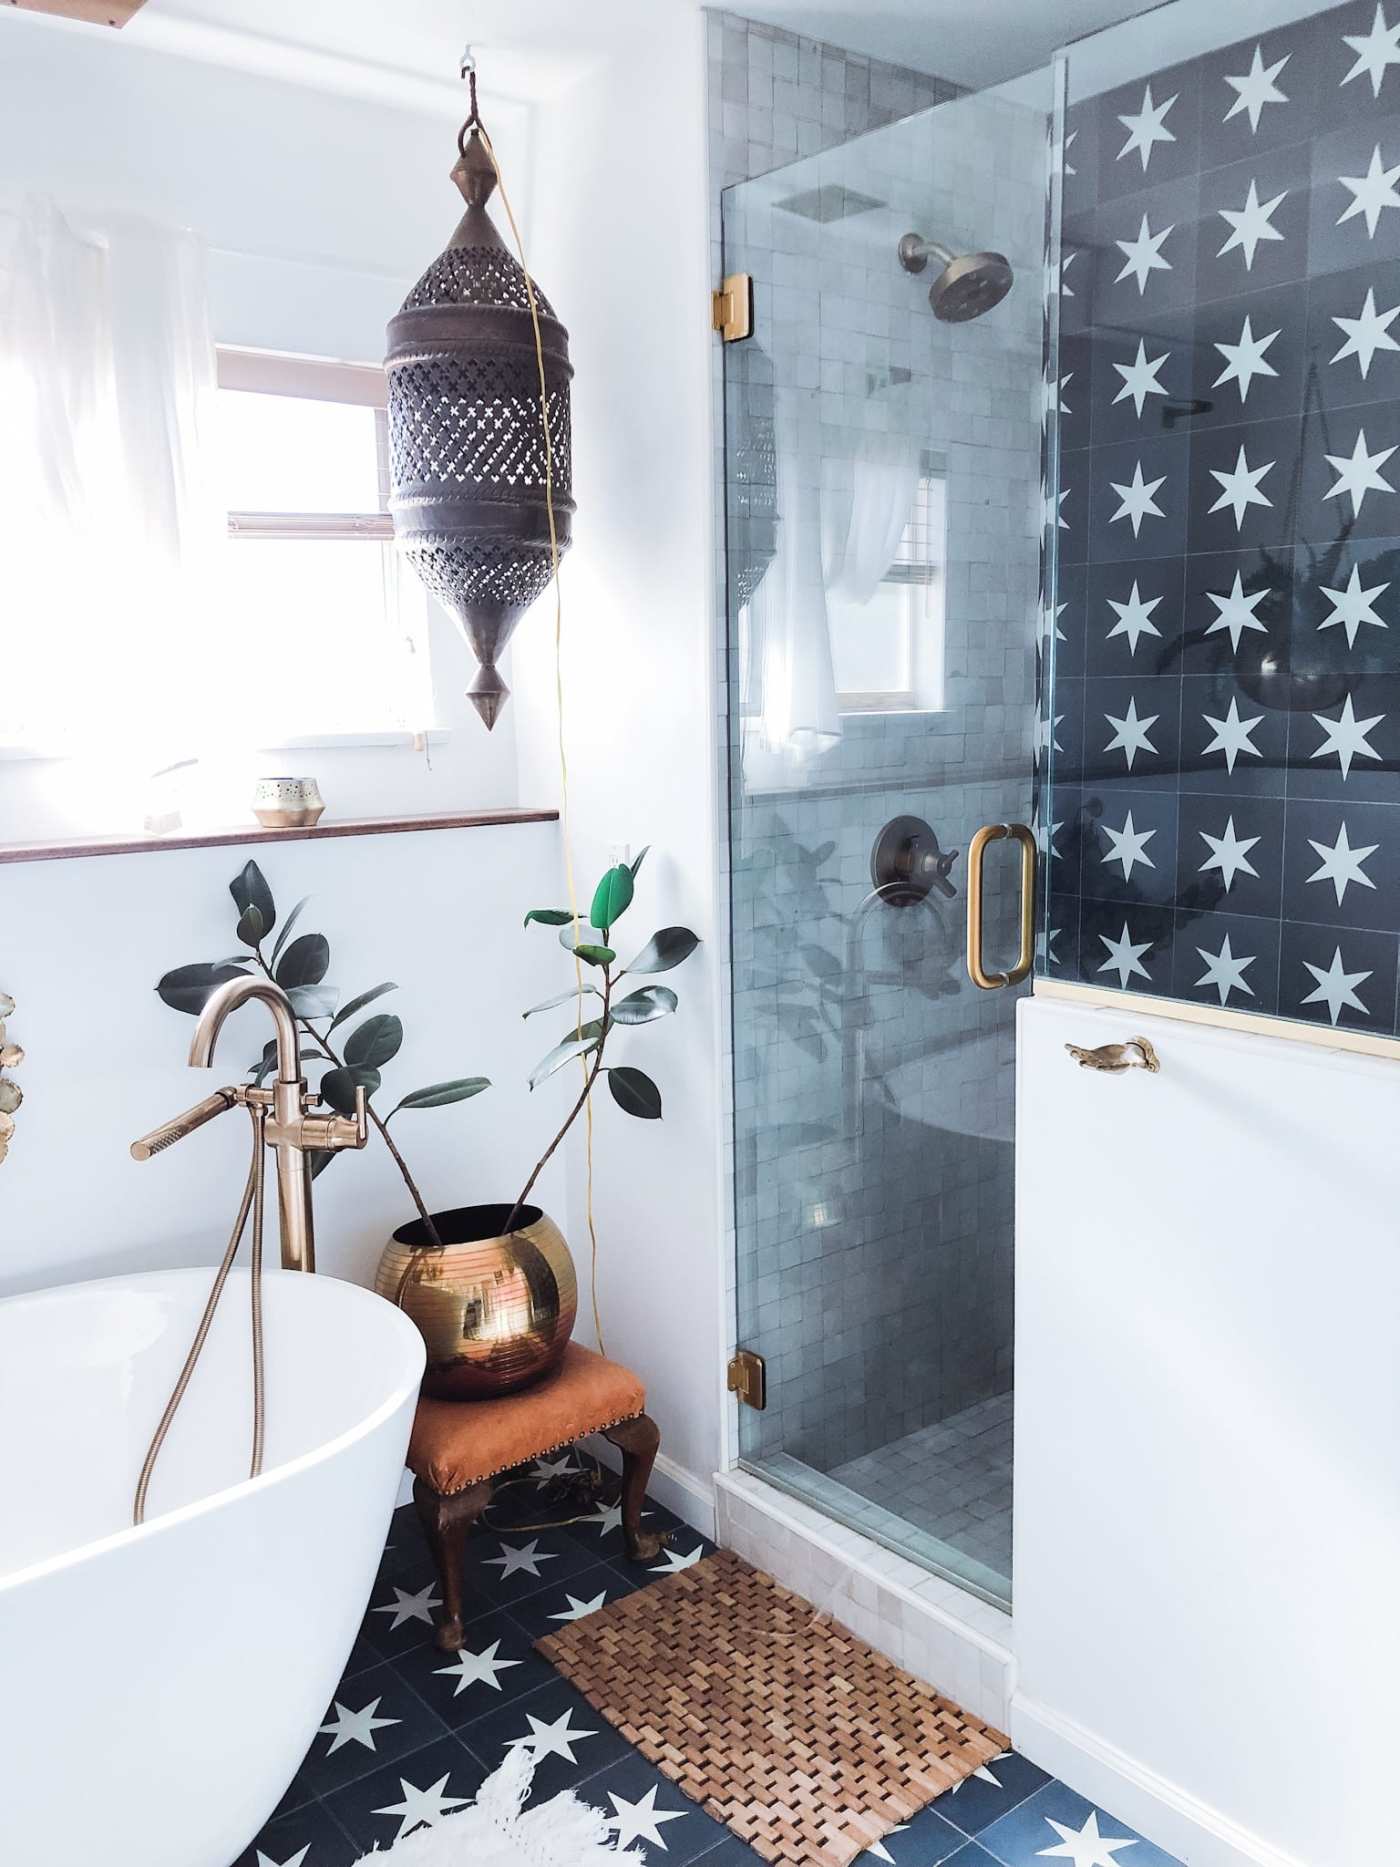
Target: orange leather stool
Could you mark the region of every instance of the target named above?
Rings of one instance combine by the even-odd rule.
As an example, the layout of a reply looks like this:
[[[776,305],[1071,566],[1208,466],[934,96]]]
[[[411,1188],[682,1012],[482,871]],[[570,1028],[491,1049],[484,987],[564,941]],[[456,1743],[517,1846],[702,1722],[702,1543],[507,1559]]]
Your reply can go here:
[[[570,1342],[558,1370],[526,1389],[490,1401],[419,1400],[406,1460],[415,1477],[414,1500],[438,1568],[445,1613],[435,1633],[438,1647],[451,1653],[462,1646],[462,1576],[466,1537],[493,1495],[494,1479],[509,1469],[562,1448],[590,1434],[601,1433],[623,1453],[622,1524],[628,1557],[637,1562],[654,1559],[666,1538],[640,1529],[643,1500],[659,1443],[659,1430],[645,1411],[646,1389],[630,1370],[582,1346]]]

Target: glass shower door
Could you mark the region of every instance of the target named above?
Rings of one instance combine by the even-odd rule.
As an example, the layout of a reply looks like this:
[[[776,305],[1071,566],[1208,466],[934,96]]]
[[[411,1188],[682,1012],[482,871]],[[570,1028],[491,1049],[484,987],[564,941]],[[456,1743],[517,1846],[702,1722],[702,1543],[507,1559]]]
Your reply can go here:
[[[1015,1003],[1029,939],[1027,869],[1005,826],[1031,822],[1041,535],[1042,277],[1050,75],[1031,91],[967,96],[726,191],[723,218],[725,269],[753,277],[754,334],[725,348],[731,845],[738,1338],[766,1367],[766,1406],[741,1408],[741,1460],[763,1476],[994,1601],[1010,1598]],[[980,955],[968,953],[968,887],[984,863]]]

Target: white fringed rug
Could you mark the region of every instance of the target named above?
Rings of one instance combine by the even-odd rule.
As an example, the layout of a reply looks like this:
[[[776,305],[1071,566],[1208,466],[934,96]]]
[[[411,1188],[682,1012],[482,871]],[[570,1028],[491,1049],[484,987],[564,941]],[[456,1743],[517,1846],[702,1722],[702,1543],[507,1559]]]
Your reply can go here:
[[[482,1786],[473,1804],[431,1827],[417,1831],[387,1849],[362,1856],[361,1867],[497,1867],[605,1867],[618,1867],[621,1862],[643,1867],[645,1857],[641,1849],[616,1850],[616,1837],[603,1814],[567,1791],[524,1813],[521,1808],[530,1790],[535,1760],[524,1747],[515,1750]]]

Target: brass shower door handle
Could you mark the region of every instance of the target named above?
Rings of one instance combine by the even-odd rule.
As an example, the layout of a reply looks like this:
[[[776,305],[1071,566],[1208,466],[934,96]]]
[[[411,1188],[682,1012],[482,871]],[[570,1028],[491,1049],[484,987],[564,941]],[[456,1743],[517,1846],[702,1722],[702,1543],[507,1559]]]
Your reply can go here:
[[[1034,834],[1028,826],[1018,823],[985,825],[975,833],[969,845],[967,879],[967,969],[972,982],[982,990],[994,990],[1019,983],[1031,974],[1034,956],[1035,889],[1037,850]],[[1009,838],[1021,845],[1020,882],[1021,889],[1019,951],[1016,963],[1006,972],[987,972],[983,962],[983,870],[986,847],[991,843]]]
[[[1102,1072],[1119,1073],[1138,1067],[1151,1073],[1159,1073],[1161,1066],[1157,1053],[1148,1038],[1137,1036],[1118,1044],[1110,1043],[1091,1048],[1085,1048],[1069,1044],[1065,1045],[1066,1052],[1082,1067]]]

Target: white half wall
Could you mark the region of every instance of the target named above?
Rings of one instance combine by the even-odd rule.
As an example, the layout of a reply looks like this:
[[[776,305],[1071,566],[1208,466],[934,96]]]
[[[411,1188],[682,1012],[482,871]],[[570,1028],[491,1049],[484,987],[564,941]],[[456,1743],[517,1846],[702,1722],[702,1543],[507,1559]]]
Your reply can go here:
[[[708,1480],[720,1462],[723,1367],[717,966],[727,933],[718,913],[714,762],[717,756],[710,610],[712,576],[704,43],[700,15],[666,7],[656,23],[535,114],[532,268],[572,335],[576,522],[564,573],[566,718],[576,879],[585,912],[596,878],[621,847],[652,846],[617,942],[625,959],[656,927],[684,923],[702,936],[702,949],[667,980],[682,1001],[676,1017],[619,1037],[616,1056],[653,1074],[665,1099],[661,1123],[637,1123],[600,1095],[595,1118],[595,1205],[600,1252],[599,1289],[605,1347],[645,1379],[667,1459],[689,1477],[669,1500]],[[547,599],[523,627],[514,652],[522,790],[543,795],[557,771],[552,632]],[[588,1241],[581,1128],[570,1149],[566,1231],[587,1280]],[[563,1075],[535,1096],[562,1110],[569,1089]],[[585,1298],[579,1334],[592,1339]],[[541,1051],[560,1033],[539,1030]]]

